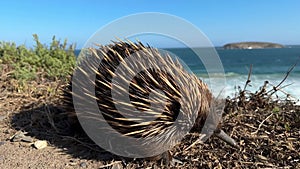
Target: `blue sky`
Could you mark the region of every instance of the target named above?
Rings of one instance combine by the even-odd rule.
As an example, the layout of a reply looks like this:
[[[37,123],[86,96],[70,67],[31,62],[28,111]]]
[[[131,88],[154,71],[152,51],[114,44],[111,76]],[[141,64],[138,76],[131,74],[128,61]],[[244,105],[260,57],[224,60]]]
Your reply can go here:
[[[116,0],[112,1],[88,0],[77,1],[75,0],[69,1],[65,0],[39,1],[30,0],[24,1],[10,1],[0,1],[0,41],[13,41],[19,44],[33,45],[32,34],[38,34],[42,42],[46,44],[50,42],[53,35],[63,40],[67,38],[70,43],[77,43],[77,48],[81,48],[88,39],[100,28],[117,19],[128,15],[143,12],[159,12],[171,14],[187,20],[199,28],[212,42],[216,46],[220,46],[230,42],[245,41],[262,41],[275,42],[285,44],[300,44],[300,0],[244,0],[232,0],[228,1],[216,0],[193,0],[195,1],[157,0],[148,1],[142,0],[134,0],[122,1]],[[162,42],[161,47],[167,47],[171,45]],[[189,35],[188,31],[183,34]]]

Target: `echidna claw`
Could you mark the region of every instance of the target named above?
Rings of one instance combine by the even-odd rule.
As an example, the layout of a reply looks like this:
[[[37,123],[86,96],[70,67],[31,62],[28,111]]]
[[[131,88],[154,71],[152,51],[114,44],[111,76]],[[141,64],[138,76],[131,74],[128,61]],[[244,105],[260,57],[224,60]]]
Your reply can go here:
[[[227,143],[233,147],[237,148],[238,150],[239,148],[239,147],[237,143],[234,141],[236,140],[234,140],[222,130],[219,131],[221,132],[216,132],[215,135]]]
[[[170,163],[171,165],[175,166],[175,163],[183,164],[183,162],[173,157]]]

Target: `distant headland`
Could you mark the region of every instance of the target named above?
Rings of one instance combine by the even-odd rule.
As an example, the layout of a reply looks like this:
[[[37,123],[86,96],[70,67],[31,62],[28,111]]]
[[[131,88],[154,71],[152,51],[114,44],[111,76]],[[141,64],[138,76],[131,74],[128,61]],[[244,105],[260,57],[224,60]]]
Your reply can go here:
[[[272,48],[284,48],[284,46],[280,44],[275,43],[263,42],[241,42],[237,43],[229,43],[224,45],[223,47],[226,49],[255,49]]]

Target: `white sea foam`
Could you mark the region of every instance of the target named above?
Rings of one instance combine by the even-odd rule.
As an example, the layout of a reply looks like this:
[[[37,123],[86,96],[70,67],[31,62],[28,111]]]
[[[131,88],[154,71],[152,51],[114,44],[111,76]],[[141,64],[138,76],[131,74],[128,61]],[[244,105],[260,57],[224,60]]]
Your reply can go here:
[[[234,97],[238,90],[238,87],[244,88],[246,82],[248,77],[248,75],[244,75],[226,76],[225,74],[226,84],[224,85],[220,84],[222,85],[215,84],[213,83],[217,82],[219,77],[217,76],[209,78],[207,77],[198,77],[201,79],[205,82],[210,86],[214,86],[214,89],[211,89],[213,93],[214,96],[216,97],[220,95],[220,91],[223,91],[223,94],[221,96],[225,97],[229,96],[230,98]],[[261,74],[259,75],[251,75],[250,81],[251,79],[251,81],[247,87],[246,90],[253,92],[255,92],[259,90],[267,80],[269,83],[267,90],[271,90],[273,84],[273,86],[277,86],[284,79],[285,75],[286,74]],[[300,75],[296,76],[296,75],[292,76],[289,76],[280,86],[285,88],[280,89],[274,96],[275,97],[277,96],[281,99],[286,99],[288,93],[290,96],[290,98],[292,98],[296,101],[300,99]],[[300,102],[299,101],[296,103],[300,105]]]

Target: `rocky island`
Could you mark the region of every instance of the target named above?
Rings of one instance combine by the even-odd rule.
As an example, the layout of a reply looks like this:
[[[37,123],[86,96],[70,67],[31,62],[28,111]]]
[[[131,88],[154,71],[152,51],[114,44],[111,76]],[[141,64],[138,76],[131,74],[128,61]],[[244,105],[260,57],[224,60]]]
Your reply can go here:
[[[241,42],[237,43],[229,43],[224,45],[223,47],[226,49],[255,49],[272,48],[283,48],[284,46],[280,44],[275,43],[263,42]]]

